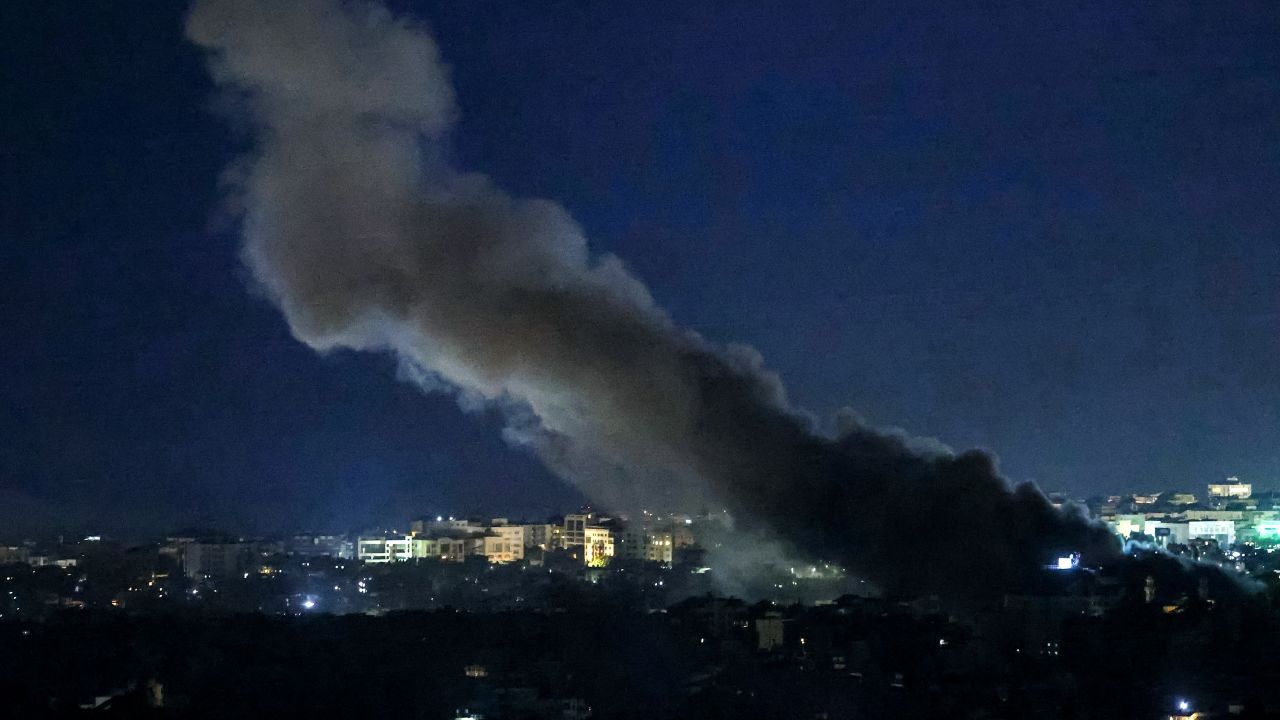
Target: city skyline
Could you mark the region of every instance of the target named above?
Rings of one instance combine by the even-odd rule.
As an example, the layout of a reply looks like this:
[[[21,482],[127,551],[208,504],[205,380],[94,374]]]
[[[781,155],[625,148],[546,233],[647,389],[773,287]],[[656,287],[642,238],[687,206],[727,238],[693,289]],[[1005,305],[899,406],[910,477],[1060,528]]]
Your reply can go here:
[[[502,514],[480,505],[464,510],[439,506],[402,508],[385,516],[355,525],[309,525],[298,519],[290,519],[275,528],[265,529],[213,524],[169,525],[160,530],[118,534],[104,533],[102,526],[91,523],[69,525],[57,524],[25,532],[9,529],[0,535],[0,545],[7,543],[12,547],[47,544],[53,540],[70,543],[105,540],[143,547],[165,538],[191,537],[230,542],[297,537],[393,537],[422,532],[420,526],[434,524],[479,532],[488,527],[502,525],[520,526],[564,523],[567,518],[600,518],[609,523],[631,524],[708,522],[733,524],[726,510],[677,508],[627,510],[587,504],[554,507],[549,513]],[[1132,532],[1143,532],[1142,522],[1132,526],[1117,522],[1117,508],[1128,507],[1132,512],[1152,518],[1175,519],[1189,513],[1220,513],[1228,508],[1239,515],[1236,519],[1250,527],[1253,521],[1244,516],[1253,515],[1270,526],[1275,511],[1264,509],[1272,503],[1280,504],[1280,487],[1257,485],[1233,475],[1195,488],[1183,486],[1147,489],[1143,492],[1093,495],[1086,498],[1050,492],[1046,495],[1054,505],[1070,504],[1086,512],[1093,521],[1108,527],[1122,540]]]

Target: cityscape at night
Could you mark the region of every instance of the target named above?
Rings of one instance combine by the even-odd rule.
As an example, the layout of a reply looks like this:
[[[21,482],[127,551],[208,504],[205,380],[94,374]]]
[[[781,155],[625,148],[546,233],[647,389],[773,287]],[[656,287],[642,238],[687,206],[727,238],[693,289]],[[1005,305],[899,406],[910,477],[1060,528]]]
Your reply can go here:
[[[897,1],[599,2],[584,0],[17,0],[0,4],[0,232],[0,718],[384,718],[436,720],[763,720],[1106,718],[1173,720],[1280,717],[1280,326],[1280,4],[1259,1],[1134,4]]]
[[[1280,631],[1269,610],[1280,598],[1280,492],[1259,491],[1234,476],[1201,489],[1079,499],[1051,497],[1105,524],[1129,552],[1129,567],[1089,567],[1074,553],[1048,558],[1038,578],[959,606],[935,597],[888,596],[839,565],[757,554],[763,538],[743,538],[717,513],[613,515],[592,508],[536,521],[420,516],[399,527],[272,537],[235,537],[210,529],[186,529],[137,545],[94,534],[24,541],[0,547],[0,619],[10,703],[26,712],[87,710],[207,716],[304,712],[352,714],[371,704],[437,717],[1014,717],[1141,716],[1168,706],[1170,717],[1261,716],[1280,699]],[[283,666],[274,652],[324,655]],[[233,660],[211,680],[191,668]],[[65,669],[67,643],[90,649]],[[647,669],[639,682],[623,664],[640,661]],[[271,688],[255,685],[262,672],[272,676]]]

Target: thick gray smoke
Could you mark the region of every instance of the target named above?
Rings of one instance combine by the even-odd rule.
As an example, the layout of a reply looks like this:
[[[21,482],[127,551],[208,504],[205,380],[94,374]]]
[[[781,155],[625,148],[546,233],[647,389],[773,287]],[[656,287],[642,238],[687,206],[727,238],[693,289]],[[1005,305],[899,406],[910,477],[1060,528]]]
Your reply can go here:
[[[613,255],[593,256],[579,227],[555,202],[511,198],[482,175],[463,173],[449,165],[448,136],[457,114],[448,73],[429,34],[379,6],[328,1],[200,0],[188,18],[189,39],[208,50],[215,80],[238,98],[256,133],[256,149],[242,166],[239,190],[246,264],[284,313],[296,337],[319,351],[340,348],[394,351],[410,372],[459,393],[468,403],[496,403],[509,410],[509,436],[532,447],[552,469],[597,497],[716,502],[743,526],[772,533],[806,555],[837,560],[891,591],[967,596],[1017,581],[1059,551],[1079,550],[1098,558],[1118,551],[1106,530],[1052,508],[1033,486],[1009,487],[984,454],[921,452],[900,438],[853,422],[837,439],[820,435],[788,402],[781,384],[751,348],[717,346],[676,325]]]

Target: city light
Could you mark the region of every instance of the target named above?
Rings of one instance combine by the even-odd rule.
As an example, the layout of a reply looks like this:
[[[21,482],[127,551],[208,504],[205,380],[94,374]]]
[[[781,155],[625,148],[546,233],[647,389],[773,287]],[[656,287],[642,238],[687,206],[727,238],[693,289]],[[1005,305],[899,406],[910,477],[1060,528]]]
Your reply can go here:
[[[1055,563],[1049,566],[1052,570],[1071,570],[1078,567],[1081,556],[1077,553],[1072,553],[1065,556],[1061,556],[1056,559]]]
[[[168,574],[148,571],[150,575],[133,578],[127,592],[150,592],[160,599],[178,592],[213,609],[244,601],[237,598],[219,599],[219,584],[228,577],[299,580],[307,590],[290,589],[291,582],[256,590],[277,595],[251,599],[249,608],[307,619],[322,614],[366,613],[378,617],[396,608],[439,609],[435,595],[417,595],[413,585],[401,583],[399,573],[456,584],[480,585],[475,593],[497,598],[465,599],[453,612],[541,611],[540,601],[523,583],[511,574],[504,575],[504,563],[514,570],[566,575],[590,586],[609,584],[610,578],[635,577],[650,589],[646,594],[650,612],[666,614],[665,579],[672,579],[678,597],[687,587],[712,582],[708,565],[654,561],[653,547],[669,550],[681,542],[697,546],[703,526],[695,523],[695,531],[683,530],[684,517],[656,520],[605,519],[597,522],[588,517],[579,523],[582,543],[568,542],[566,526],[551,522],[461,520],[457,526],[390,535],[378,528],[346,545],[356,557],[342,564],[322,559],[309,544],[305,554],[265,539],[249,545],[243,540],[199,543],[202,552],[220,561],[198,565],[190,542],[174,542],[156,549],[160,557],[175,556],[185,563],[184,574],[198,584],[179,587],[164,584]],[[862,678],[843,654],[830,654],[830,642],[809,643],[805,606],[835,606],[835,622],[846,616],[859,622],[878,622],[872,617],[890,618],[883,611],[869,615],[863,608],[876,607],[864,593],[854,593],[845,601],[817,598],[789,604],[769,599],[769,608],[725,605],[710,613],[739,613],[732,622],[741,639],[770,651],[770,662],[794,662],[803,667],[826,667]],[[1110,611],[1121,589],[1095,582],[1102,571],[1087,567],[1069,546],[1045,554],[1035,568],[1066,582],[1044,584],[1064,588],[1050,601],[1079,613],[1103,618]],[[838,564],[818,562],[809,566],[780,564],[763,576],[773,589],[789,594],[811,582],[816,592],[828,592],[820,583],[828,581],[866,586],[867,579],[846,577]],[[98,603],[137,612],[144,606],[125,596],[92,601],[79,596],[90,589],[86,573],[63,566],[69,583],[59,606],[81,607]],[[965,634],[961,619],[957,628],[916,627],[943,658],[955,655],[954,646],[990,651],[984,639]],[[704,632],[713,628],[680,611],[679,627],[691,632],[690,646],[709,662],[737,644]],[[1280,571],[1263,548],[1242,543],[1222,546],[1220,561],[1239,560],[1259,576]],[[1166,696],[1160,703],[1169,720],[1193,720],[1203,715],[1188,698]],[[1060,642],[1043,638],[1028,647],[1035,657],[1060,657]],[[1186,611],[1187,604],[1162,598],[1148,601],[1156,611],[1174,614]],[[1002,609],[1009,618],[1036,617],[1034,607],[1022,602]],[[3,619],[21,613],[15,592],[6,587]],[[804,632],[774,638],[756,623]],[[452,569],[438,563],[468,562],[465,573],[451,579]],[[459,662],[466,677],[482,678],[485,671]],[[912,687],[900,679],[882,681],[900,690]],[[335,561],[343,546],[336,544],[324,553]],[[1024,646],[1008,649],[1011,655],[1025,657]],[[524,557],[513,549],[518,545],[531,555]],[[352,566],[353,573],[329,574]],[[851,588],[833,585],[831,594]],[[386,567],[407,561],[403,570]],[[1078,583],[1089,595],[1076,595]],[[1168,522],[1168,513],[1162,510],[1161,522]],[[1065,668],[1076,661],[1063,658]],[[679,530],[684,540],[672,540]]]

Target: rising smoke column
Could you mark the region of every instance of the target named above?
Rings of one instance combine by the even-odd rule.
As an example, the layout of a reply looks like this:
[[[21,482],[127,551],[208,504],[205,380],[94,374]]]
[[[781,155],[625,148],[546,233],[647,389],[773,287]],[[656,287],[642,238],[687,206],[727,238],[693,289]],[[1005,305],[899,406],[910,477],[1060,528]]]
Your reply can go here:
[[[1097,560],[1118,551],[1107,530],[1052,507],[1032,485],[1009,488],[986,455],[918,451],[902,439],[854,422],[835,438],[823,436],[787,400],[782,385],[751,348],[718,346],[676,325],[617,257],[591,254],[581,230],[562,207],[550,201],[511,198],[485,177],[452,168],[447,139],[457,114],[447,70],[428,32],[376,5],[323,1],[199,0],[188,17],[188,38],[209,51],[211,72],[255,129],[255,151],[237,166],[236,202],[242,210],[243,258],[258,282],[285,314],[294,336],[320,352],[340,348],[394,352],[412,374],[458,393],[466,403],[494,403],[508,410],[510,439],[530,446],[552,469],[595,497],[709,499],[725,506],[740,525],[774,534],[803,554],[839,561],[889,591],[970,597],[1015,583],[1060,551],[1078,550]]]

